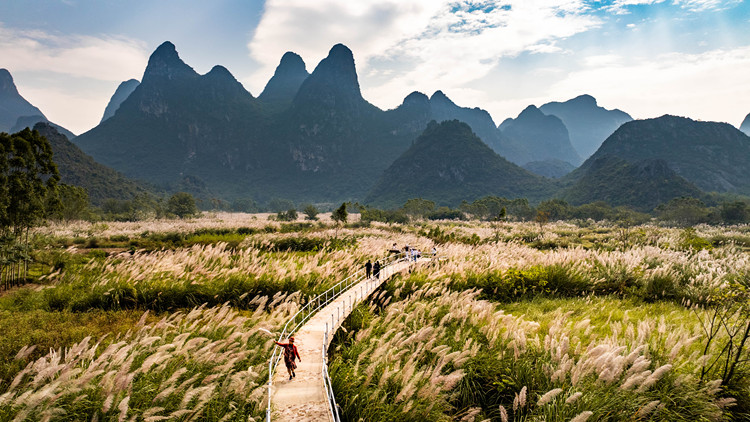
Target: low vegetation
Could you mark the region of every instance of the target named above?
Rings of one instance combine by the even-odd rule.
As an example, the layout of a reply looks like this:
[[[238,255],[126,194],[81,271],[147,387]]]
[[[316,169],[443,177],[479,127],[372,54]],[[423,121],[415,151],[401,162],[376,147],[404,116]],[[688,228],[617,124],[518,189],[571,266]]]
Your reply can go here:
[[[396,245],[408,244],[424,251],[436,247],[441,258],[390,281],[351,314],[329,348],[330,369],[336,396],[346,420],[582,421],[587,420],[744,420],[750,412],[748,272],[750,228],[742,225],[727,227],[700,225],[687,228],[574,220],[570,222],[508,222],[519,203],[485,201],[487,221],[430,220],[429,202],[413,201],[403,211],[411,223],[365,221],[341,204],[336,220],[326,213],[315,214],[316,220],[279,221],[274,214],[255,215],[220,213],[177,219],[124,222],[57,222],[30,230],[29,284],[0,293],[0,401],[0,420],[235,420],[264,417],[266,367],[274,339],[263,330],[277,332],[289,316],[312,297]],[[507,211],[505,218],[490,219],[496,205]]]

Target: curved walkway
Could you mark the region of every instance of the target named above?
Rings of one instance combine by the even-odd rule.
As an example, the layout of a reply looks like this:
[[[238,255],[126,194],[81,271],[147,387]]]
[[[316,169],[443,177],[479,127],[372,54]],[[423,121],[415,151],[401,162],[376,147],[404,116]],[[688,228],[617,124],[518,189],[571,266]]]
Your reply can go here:
[[[416,262],[401,261],[393,264],[381,270],[379,279],[372,278],[364,280],[353,286],[315,314],[294,335],[296,344],[302,359],[296,371],[296,377],[289,381],[287,372],[282,363],[277,367],[273,379],[272,403],[273,407],[273,419],[280,421],[332,421],[323,376],[324,357],[332,335],[325,336],[327,332],[334,333],[356,305],[390,277],[407,269]],[[429,259],[421,258],[418,262],[429,261]]]

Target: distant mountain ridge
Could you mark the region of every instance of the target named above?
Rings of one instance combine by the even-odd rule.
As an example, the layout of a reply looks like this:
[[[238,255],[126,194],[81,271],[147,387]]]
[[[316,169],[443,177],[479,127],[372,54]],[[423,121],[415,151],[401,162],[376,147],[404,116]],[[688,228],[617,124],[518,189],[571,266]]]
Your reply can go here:
[[[144,179],[168,191],[187,190],[208,199],[251,198],[262,203],[274,198],[331,203],[368,200],[393,204],[407,194],[430,194],[438,203],[452,203],[476,193],[546,199],[564,185],[571,200],[583,198],[572,186],[590,190],[600,197],[627,197],[646,204],[675,192],[697,195],[695,188],[714,190],[687,175],[679,163],[680,144],[674,137],[688,137],[693,131],[683,123],[634,131],[622,145],[635,144],[642,154],[624,153],[611,145],[614,134],[603,143],[595,159],[613,156],[592,167],[591,162],[563,177],[559,182],[534,175],[502,158],[514,158],[527,168],[553,179],[566,174],[578,160],[565,119],[532,106],[497,127],[487,111],[458,106],[440,90],[430,97],[418,92],[411,92],[397,108],[383,111],[362,97],[353,53],[344,45],[336,44],[310,74],[300,56],[287,52],[258,99],[248,92],[225,67],[217,66],[202,76],[180,59],[174,45],[166,41],[153,52],[141,82],[123,102],[114,115],[75,140],[92,157],[130,176]],[[545,104],[581,112],[572,121],[604,128],[603,120],[611,127],[618,122],[589,95],[565,102]],[[403,160],[418,157],[428,178],[423,181],[433,191],[412,192],[410,185],[387,190],[382,183],[400,183],[405,179],[423,180]],[[742,148],[734,150],[715,133],[705,133],[703,149],[715,151],[717,156],[747,156]],[[417,143],[429,125],[438,138],[449,132],[463,149],[438,141],[439,148]],[[632,183],[598,186],[593,180],[606,177],[605,170],[633,179]],[[731,176],[726,190],[742,193],[742,176]],[[469,131],[442,127],[439,123],[456,119],[464,122]],[[632,186],[663,192],[656,195],[637,196]],[[607,119],[589,119],[586,114],[607,114]],[[618,136],[628,133],[628,123],[616,130]],[[442,178],[449,174],[467,174],[468,178]],[[457,188],[456,181],[470,180],[463,190]],[[425,150],[441,155],[428,160]],[[630,118],[625,113],[614,111],[619,118]],[[709,171],[705,179],[718,179]],[[436,175],[431,168],[445,169]],[[380,193],[392,195],[379,200]],[[393,178],[392,173],[409,175]],[[655,176],[657,185],[649,184]]]
[[[703,191],[730,192],[748,195],[750,191],[750,138],[729,124],[723,123],[695,121],[687,118],[667,115],[658,118],[632,121],[624,124],[604,142],[597,152],[572,173],[563,179],[567,182],[575,182],[583,178],[595,167],[594,163],[598,160],[607,157],[616,157],[630,164],[636,164],[644,160],[660,160],[673,172]]]
[[[527,163],[556,159],[567,162],[574,166],[579,165],[582,160],[571,144],[566,127],[560,119],[553,115],[546,115],[532,104],[525,109],[514,119],[507,119],[498,127],[506,137],[515,141],[517,146],[514,154],[505,156],[511,161],[523,165]]]
[[[473,133],[470,126],[457,120],[438,122],[432,121],[406,152],[393,162],[367,196],[364,202],[384,206],[401,206],[407,199],[419,197],[434,201],[438,204],[456,206],[463,200],[470,201],[486,195],[504,196],[509,198],[526,197],[537,199],[551,194],[556,186],[550,181],[527,171],[508,161],[494,152]]]
[[[616,156],[605,155],[590,158],[585,171],[578,179],[575,184],[563,190],[560,196],[572,204],[577,205],[599,201],[603,201],[613,206],[629,206],[641,211],[650,211],[658,205],[677,197],[694,197],[699,198],[704,195],[702,191],[669,168],[667,162],[661,159],[645,159],[634,162],[630,162]]]
[[[151,56],[140,84],[121,104],[117,112],[110,118],[75,139],[76,144],[98,161],[114,168],[130,177],[142,178],[172,190],[189,189],[197,184],[208,195],[228,196],[234,190],[247,188],[244,183],[227,183],[236,179],[235,169],[262,166],[264,160],[249,153],[256,144],[255,134],[265,118],[256,101],[224,67],[216,66],[204,75],[199,75],[180,59],[173,44],[165,41]]]
[[[608,110],[598,105],[596,99],[590,95],[584,94],[564,102],[550,102],[543,105],[539,108],[544,114],[556,116],[562,120],[568,131],[571,144],[582,159],[586,159],[596,151],[605,139],[624,123],[633,120],[630,115],[618,109]]]

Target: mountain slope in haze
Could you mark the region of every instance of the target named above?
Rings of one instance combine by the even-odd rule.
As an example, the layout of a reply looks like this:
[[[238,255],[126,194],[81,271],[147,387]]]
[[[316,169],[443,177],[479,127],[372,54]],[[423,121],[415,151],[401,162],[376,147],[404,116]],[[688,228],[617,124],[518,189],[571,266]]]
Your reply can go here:
[[[173,44],[166,41],[154,51],[150,58],[141,83],[121,104],[115,115],[75,139],[76,144],[98,161],[119,171],[127,176],[142,179],[171,190],[182,189],[184,184],[208,187],[208,194],[229,197],[245,192],[253,182],[243,175],[250,169],[264,169],[270,155],[264,152],[259,140],[263,139],[264,117],[254,97],[223,67],[216,66],[204,75],[200,75],[181,60]]]
[[[521,161],[515,161],[508,157],[515,157],[524,156],[526,150],[519,143],[507,137],[498,129],[489,113],[483,109],[458,106],[441,91],[436,91],[431,98],[420,92],[415,91],[408,95],[398,108],[386,111],[386,119],[392,134],[413,139],[420,135],[430,121],[434,120],[438,122],[450,120],[458,120],[468,124],[481,140],[497,153],[517,163]]]
[[[20,131],[27,127],[33,128],[36,123],[41,122],[49,122],[45,115],[37,108],[20,95],[9,71],[5,69],[0,69],[0,131],[10,133],[15,133]],[[50,122],[54,126],[68,137],[71,138],[75,136],[73,133],[63,127]]]
[[[468,124],[472,129],[476,135],[495,151],[502,155],[505,144],[505,140],[502,134],[498,130],[492,118],[488,112],[478,107],[472,108],[458,106],[446,96],[443,92],[438,90],[430,97],[431,113],[431,120],[435,120],[439,122],[449,120],[458,120]]]
[[[579,179],[585,173],[595,160],[604,156],[615,156],[631,163],[636,163],[642,160],[663,160],[674,172],[704,191],[729,192],[750,195],[750,138],[729,124],[723,123],[695,121],[687,118],[666,115],[659,118],[633,121],[624,124],[604,142],[597,152],[565,179],[570,181]]]
[[[30,103],[20,95],[9,71],[5,69],[0,69],[0,131],[6,132],[10,133],[20,117],[27,116],[42,116],[46,119],[41,111]]]
[[[663,159],[645,159],[634,162],[630,162],[615,156],[605,155],[590,158],[584,172],[575,183],[562,191],[560,196],[573,205],[577,205],[599,201],[603,201],[613,206],[628,206],[641,211],[648,212],[657,206],[674,198],[686,196],[699,198],[704,195],[700,189],[673,171]]]
[[[33,115],[31,116],[22,116],[18,118],[14,126],[11,128],[10,133],[15,133],[27,128],[33,129],[37,123],[46,123],[52,126],[60,133],[64,135],[68,139],[72,139],[76,136],[71,132],[63,127],[56,124],[48,121],[45,116],[41,115]]]
[[[568,131],[571,144],[582,158],[586,159],[596,151],[605,139],[624,123],[633,120],[631,116],[619,109],[608,110],[598,105],[596,99],[589,95],[582,95],[564,102],[551,102],[541,106],[539,110],[548,115],[554,115],[561,119]]]
[[[515,141],[522,150],[517,152],[515,156],[506,157],[511,161],[524,164],[534,161],[543,161],[553,159],[561,160],[576,166],[580,164],[582,160],[571,144],[566,127],[558,117],[551,115],[546,115],[532,104],[525,109],[514,119],[506,119],[499,128],[506,137]]]
[[[141,184],[125,177],[116,171],[97,162],[87,155],[71,142],[50,123],[41,122],[36,124],[33,128],[49,140],[53,153],[53,160],[57,165],[61,178],[61,182],[66,184],[83,187],[88,191],[90,202],[94,205],[100,205],[107,199],[129,200],[140,194],[150,191]]]
[[[494,152],[474,134],[468,124],[455,120],[439,123],[431,122],[414,144],[390,166],[365,199],[366,203],[388,207],[401,206],[407,199],[419,197],[431,200],[441,205],[457,205],[463,200],[471,200],[488,195],[515,197],[539,198],[550,194],[556,188],[550,181],[527,171],[509,162]]]
[[[258,97],[259,100],[268,103],[279,103],[283,105],[288,105],[293,100],[302,84],[309,75],[306,69],[306,65],[301,57],[295,53],[291,52],[287,52],[282,57],[272,77],[266,85],[263,91]]]
[[[558,179],[572,172],[576,167],[569,163],[569,162],[556,159],[546,159],[548,160],[536,161],[532,161],[525,164],[521,167],[535,174],[553,179]]]
[[[116,90],[106,107],[102,118],[100,122],[102,122],[113,116],[119,108],[121,103],[137,88],[140,83],[137,79],[131,79],[121,83]]]
[[[750,136],[750,114],[748,114],[743,121],[739,129],[743,132],[749,136]]]

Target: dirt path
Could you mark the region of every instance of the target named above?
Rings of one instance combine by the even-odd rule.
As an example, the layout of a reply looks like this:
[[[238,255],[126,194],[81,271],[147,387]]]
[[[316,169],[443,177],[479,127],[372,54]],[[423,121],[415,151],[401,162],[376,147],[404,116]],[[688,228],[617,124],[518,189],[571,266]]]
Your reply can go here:
[[[284,421],[332,421],[329,410],[322,374],[324,346],[327,351],[328,344],[323,345],[327,324],[329,331],[332,325],[334,333],[354,307],[385,281],[395,274],[408,269],[410,263],[400,262],[382,270],[379,280],[373,279],[365,280],[352,287],[313,316],[294,336],[302,361],[298,363],[295,379],[290,380],[282,360],[277,368],[273,381],[272,403],[273,407],[273,420]],[[430,261],[425,258],[419,261]],[[329,340],[333,337],[329,333]]]

